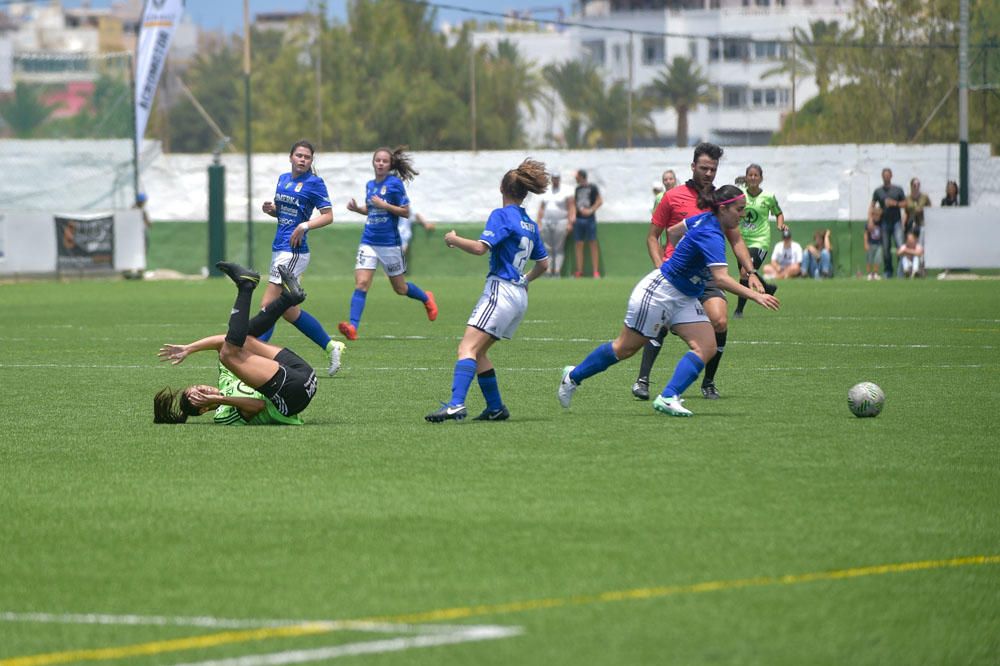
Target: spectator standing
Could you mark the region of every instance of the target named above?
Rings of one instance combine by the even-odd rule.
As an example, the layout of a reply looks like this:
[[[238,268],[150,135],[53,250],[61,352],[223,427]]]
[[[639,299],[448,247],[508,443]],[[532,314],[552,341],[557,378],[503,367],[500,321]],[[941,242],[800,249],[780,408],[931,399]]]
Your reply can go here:
[[[801,271],[801,265],[803,257],[803,252],[801,246],[791,238],[791,231],[786,227],[782,232],[782,243],[773,249],[771,262],[764,267],[765,278],[790,278],[798,276]]]
[[[905,201],[906,219],[906,233],[913,231],[917,233],[918,238],[922,239],[924,222],[924,209],[931,206],[931,202],[927,194],[921,191],[921,184],[919,178],[912,178],[910,182],[910,192]]]
[[[575,192],[576,219],[573,228],[575,243],[576,270],[573,276],[577,278],[582,277],[583,263],[583,250],[585,242],[589,244],[591,260],[594,278],[600,278],[599,265],[599,248],[597,242],[597,227],[596,212],[603,204],[603,200],[596,185],[589,183],[587,171],[579,168],[576,175],[577,186]]]
[[[959,197],[959,190],[957,182],[953,180],[949,180],[946,185],[946,194],[941,203],[941,207],[952,206],[960,206]]]
[[[661,179],[665,192],[671,190],[678,185],[677,178],[675,173],[671,168],[662,173]]]
[[[550,175],[551,183],[547,191],[542,195],[536,219],[541,228],[541,238],[551,259],[546,277],[560,277],[565,256],[565,246],[568,233],[573,230],[576,214],[574,194],[567,189],[561,188],[561,175],[559,171],[553,171]]]
[[[816,279],[832,277],[832,246],[829,229],[817,229],[814,233],[813,242],[807,246],[802,256],[801,274],[805,276],[810,276]]]
[[[881,212],[880,223],[882,227],[884,270],[886,277],[892,277],[893,273],[892,248],[892,242],[898,249],[903,243],[903,233],[904,221],[901,215],[905,209],[905,194],[899,186],[891,183],[893,172],[888,168],[883,168],[881,175],[883,184],[873,192],[871,211],[874,215],[876,204]]]
[[[905,243],[896,251],[899,258],[899,276],[908,278],[921,277],[923,274],[923,260],[924,250],[919,241],[919,237],[917,231],[911,231],[907,233]]]

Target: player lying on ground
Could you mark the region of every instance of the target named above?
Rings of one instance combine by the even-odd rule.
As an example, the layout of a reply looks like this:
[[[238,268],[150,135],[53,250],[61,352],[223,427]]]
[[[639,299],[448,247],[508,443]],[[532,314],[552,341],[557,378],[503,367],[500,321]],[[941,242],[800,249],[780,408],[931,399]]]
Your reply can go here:
[[[670,228],[671,242],[676,246],[672,257],[637,283],[630,297],[623,328],[616,340],[597,347],[577,366],[566,366],[558,391],[558,398],[563,408],[568,408],[574,392],[582,381],[633,355],[651,339],[656,338],[663,327],[668,327],[688,344],[690,350],[679,360],[671,380],[652,404],[656,411],[675,416],[692,416],[691,412],[682,406],[680,396],[695,380],[716,352],[714,329],[699,300],[705,290],[705,282],[711,279],[717,287],[756,302],[768,309],[777,310],[780,302],[774,296],[755,292],[735,281],[727,272],[724,229],[736,229],[745,208],[745,194],[735,186],[727,185],[716,191],[699,195],[699,207],[709,210]]]
[[[253,292],[259,282],[259,274],[232,263],[220,262],[215,265],[236,283],[238,292],[230,317],[227,334],[208,337],[188,344],[163,344],[158,353],[160,359],[176,366],[192,353],[207,350],[217,350],[220,363],[233,374],[233,378],[220,373],[220,387],[196,384],[176,392],[166,387],[154,397],[154,423],[184,423],[189,416],[198,416],[219,407],[233,408],[217,412],[216,422],[230,424],[302,424],[297,415],[308,406],[317,389],[317,379],[312,367],[293,352],[259,341],[255,336],[269,330],[287,309],[304,302],[305,295],[293,274],[285,266],[279,266],[283,290],[277,299],[271,302],[251,320],[249,316]],[[255,394],[247,395],[247,387],[254,389]],[[239,415],[234,419],[232,409]]]

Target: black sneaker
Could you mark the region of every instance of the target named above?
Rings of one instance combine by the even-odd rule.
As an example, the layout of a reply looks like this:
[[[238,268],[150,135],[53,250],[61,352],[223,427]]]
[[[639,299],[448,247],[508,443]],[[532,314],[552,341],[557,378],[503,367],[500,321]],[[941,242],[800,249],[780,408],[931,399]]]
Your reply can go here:
[[[436,423],[442,422],[448,420],[463,420],[467,415],[467,410],[464,405],[456,406],[443,405],[440,409],[425,416],[425,420],[429,422]]]
[[[302,288],[298,280],[294,275],[292,271],[285,266],[279,265],[277,268],[283,289],[291,296],[294,303],[299,304],[305,300],[306,294]]]
[[[634,384],[632,388],[632,393],[634,397],[640,400],[649,400],[649,384],[648,379],[639,378]]]
[[[737,310],[736,309],[733,313],[733,318],[736,319],[742,319],[744,315],[743,311]]]
[[[255,288],[259,283],[260,277],[259,273],[235,263],[230,262],[220,261],[215,266],[229,277],[238,286],[245,284],[250,284]]]
[[[480,414],[472,419],[476,421],[503,421],[509,419],[510,415],[508,408],[503,406],[496,410],[486,409]]]
[[[714,383],[714,382],[702,385],[701,390],[704,398],[710,400],[716,400],[721,397]]]

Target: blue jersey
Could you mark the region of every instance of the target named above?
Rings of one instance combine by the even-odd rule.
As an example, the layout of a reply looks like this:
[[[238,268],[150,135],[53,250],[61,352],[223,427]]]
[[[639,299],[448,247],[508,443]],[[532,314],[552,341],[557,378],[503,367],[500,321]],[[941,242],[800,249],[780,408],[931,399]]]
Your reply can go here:
[[[305,234],[298,248],[291,248],[289,241],[292,234],[298,225],[309,220],[314,209],[332,208],[324,179],[309,172],[307,172],[294,179],[290,172],[279,176],[274,202],[277,209],[278,225],[272,247],[272,251],[287,251],[299,253],[309,253]]]
[[[528,215],[522,207],[511,204],[502,208],[496,209],[490,214],[484,230],[479,239],[490,247],[491,251],[489,275],[494,275],[502,279],[515,282],[520,282],[525,272],[525,266],[529,258],[537,261],[548,256],[539,235],[538,226]]]
[[[700,298],[704,292],[704,281],[711,277],[710,266],[726,266],[725,239],[718,220],[712,212],[704,212],[689,218],[685,222],[687,230],[681,241],[677,244],[671,257],[661,265],[661,272],[670,283],[685,295]]]
[[[376,246],[400,246],[401,242],[398,227],[399,218],[387,210],[373,206],[371,202],[373,196],[377,196],[393,206],[405,207],[410,203],[402,181],[398,177],[389,174],[380,182],[371,179],[366,185],[366,205],[368,210],[366,223],[360,243]]]

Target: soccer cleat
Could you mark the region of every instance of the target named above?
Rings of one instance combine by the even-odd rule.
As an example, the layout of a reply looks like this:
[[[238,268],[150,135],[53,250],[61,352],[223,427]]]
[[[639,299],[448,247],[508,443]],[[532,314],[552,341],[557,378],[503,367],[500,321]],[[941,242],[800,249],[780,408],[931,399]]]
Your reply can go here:
[[[438,315],[438,308],[435,301],[433,292],[426,291],[427,300],[424,304],[426,310],[427,316],[430,321],[435,321]]]
[[[505,406],[501,406],[501,408],[494,410],[486,409],[477,416],[472,419],[476,421],[502,421],[507,420],[510,416],[509,409]]]
[[[563,408],[569,408],[574,393],[578,386],[569,376],[575,366],[566,366],[563,370],[562,379],[559,386],[557,395],[560,403]]]
[[[345,344],[336,340],[331,340],[332,347],[330,351],[330,364],[328,370],[328,375],[333,376],[341,369],[342,355],[346,348]]]
[[[702,385],[701,390],[704,398],[710,400],[716,400],[721,397],[713,381],[706,384]]]
[[[358,336],[356,327],[353,324],[343,321],[338,324],[338,330],[344,335],[347,340],[357,340]]]
[[[694,416],[691,411],[682,406],[683,400],[676,396],[666,398],[661,395],[656,397],[653,403],[653,407],[655,411],[673,416],[687,417]]]
[[[634,397],[640,400],[649,400],[649,381],[645,378],[639,378],[634,384],[632,388],[632,393]]]
[[[279,265],[277,269],[281,280],[281,284],[285,292],[289,294],[296,305],[301,303],[306,299],[306,294],[292,271],[285,266]]]
[[[252,270],[231,262],[220,261],[215,264],[216,268],[226,274],[237,286],[248,284],[255,288],[259,284],[260,274]]]
[[[464,405],[454,406],[443,404],[441,408],[434,412],[425,416],[425,420],[429,422],[436,423],[442,422],[448,420],[461,420],[467,417],[467,410]]]

